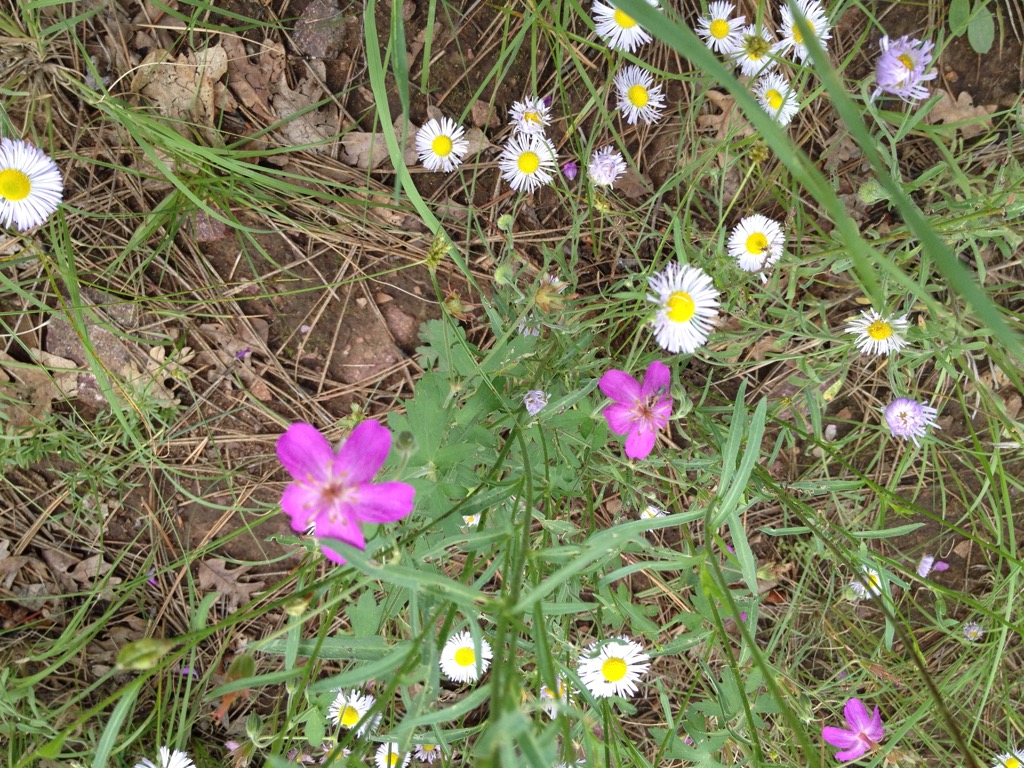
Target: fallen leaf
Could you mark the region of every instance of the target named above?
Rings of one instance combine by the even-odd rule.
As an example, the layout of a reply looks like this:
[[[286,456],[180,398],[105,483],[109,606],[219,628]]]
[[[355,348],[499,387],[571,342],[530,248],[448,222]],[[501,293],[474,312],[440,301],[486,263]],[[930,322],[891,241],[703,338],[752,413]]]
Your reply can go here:
[[[290,88],[284,73],[278,79],[276,95],[272,98],[272,105],[278,119],[285,121],[278,129],[285,141],[292,145],[315,145],[305,148],[316,153],[334,154],[329,141],[339,133],[339,111],[337,105],[329,100],[325,105],[313,107],[321,102],[326,69],[322,60],[315,59],[308,62],[313,74],[298,82],[295,89]]]
[[[228,86],[240,103],[267,122],[272,122],[276,119],[271,109],[271,97],[272,89],[283,76],[285,64],[285,50],[283,44],[268,40],[261,42],[258,62],[253,62],[247,54],[244,43],[240,38],[224,35],[222,45],[228,57]]]
[[[74,361],[37,350],[31,350],[33,355],[47,362],[47,366],[20,363],[5,352],[0,351],[0,382],[6,382],[7,395],[0,400],[0,422],[5,423],[8,429],[13,431],[32,430],[50,414],[53,400],[75,397],[77,390],[77,367]]]
[[[205,591],[216,591],[224,601],[224,608],[227,613],[233,613],[243,603],[250,602],[253,593],[264,589],[265,582],[261,581],[247,582],[242,582],[237,579],[249,572],[250,566],[239,566],[230,570],[223,559],[212,558],[199,563],[198,570],[198,577],[200,588]]]
[[[162,115],[170,120],[173,129],[188,138],[193,126],[197,126],[206,140],[213,146],[223,145],[223,140],[215,127],[217,83],[227,72],[227,54],[220,44],[201,51],[192,51],[173,57],[164,49],[153,50],[140,65],[131,85],[131,90],[149,100]]]
[[[975,107],[972,96],[966,91],[962,91],[955,101],[947,92],[943,91],[939,100],[925,117],[925,122],[929,124],[957,124],[956,128],[966,140],[993,130],[993,125],[989,116],[997,109],[995,105],[979,106]]]
[[[708,90],[707,97],[712,106],[719,110],[717,114],[702,114],[697,117],[697,125],[700,130],[707,131],[714,130],[714,138],[720,141],[730,138],[744,138],[754,135],[754,130],[743,116],[740,111],[735,108],[735,99],[731,95],[713,90]]]

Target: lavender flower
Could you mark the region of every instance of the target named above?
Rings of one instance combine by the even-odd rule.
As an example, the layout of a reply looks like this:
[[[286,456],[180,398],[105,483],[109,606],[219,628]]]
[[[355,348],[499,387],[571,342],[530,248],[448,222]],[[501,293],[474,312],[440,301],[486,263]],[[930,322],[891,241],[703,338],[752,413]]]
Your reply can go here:
[[[918,438],[925,436],[927,427],[931,426],[940,429],[935,422],[937,410],[925,404],[910,398],[898,398],[888,405],[884,412],[884,418],[893,436],[912,441],[919,447]]]
[[[928,98],[928,89],[922,84],[937,77],[937,70],[926,71],[933,60],[931,52],[935,44],[904,36],[895,41],[891,41],[884,35],[880,41],[881,54],[876,64],[876,88],[872,95],[872,100],[884,92],[909,102]]]
[[[523,399],[524,405],[529,415],[534,416],[547,405],[549,397],[547,393],[542,390],[536,389],[527,392]]]

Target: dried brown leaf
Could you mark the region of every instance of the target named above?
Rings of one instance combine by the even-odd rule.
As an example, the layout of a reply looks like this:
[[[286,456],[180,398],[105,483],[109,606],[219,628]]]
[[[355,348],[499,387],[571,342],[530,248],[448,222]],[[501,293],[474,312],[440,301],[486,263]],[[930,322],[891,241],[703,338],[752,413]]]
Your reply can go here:
[[[314,145],[308,151],[333,155],[333,147],[327,142],[339,132],[339,109],[332,101],[315,109],[310,108],[321,101],[324,91],[322,85],[326,70],[322,60],[313,60],[308,63],[315,76],[306,77],[298,83],[295,89],[290,88],[284,73],[278,78],[277,91],[272,100],[273,109],[279,119],[287,121],[278,129],[284,140],[291,145]]]
[[[233,613],[242,604],[250,601],[254,592],[262,591],[265,585],[264,581],[244,582],[238,580],[249,571],[250,566],[239,566],[233,569],[228,568],[226,562],[222,559],[212,558],[199,563],[198,570],[198,577],[200,588],[205,591],[217,591],[224,602],[224,608],[227,613]]]
[[[974,106],[972,96],[966,91],[962,91],[955,101],[948,93],[943,91],[938,101],[925,118],[925,123],[934,124],[942,123],[946,125],[961,123],[955,126],[965,139],[981,135],[993,129],[993,124],[989,117],[996,109],[996,105]]]

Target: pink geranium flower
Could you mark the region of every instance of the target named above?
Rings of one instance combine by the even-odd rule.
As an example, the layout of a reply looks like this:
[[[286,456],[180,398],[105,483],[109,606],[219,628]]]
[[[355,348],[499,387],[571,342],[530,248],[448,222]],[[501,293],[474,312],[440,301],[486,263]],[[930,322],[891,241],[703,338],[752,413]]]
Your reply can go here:
[[[851,698],[844,705],[844,715],[848,725],[848,729],[830,726],[823,727],[822,738],[829,744],[840,749],[835,755],[836,759],[843,762],[859,758],[876,747],[885,735],[879,709],[875,706],[873,715],[869,715],[865,706],[859,699]]]
[[[372,479],[386,460],[391,444],[391,432],[375,421],[364,421],[355,428],[345,442],[335,451],[319,431],[307,423],[293,423],[277,441],[277,456],[294,480],[283,492],[281,507],[290,516],[293,530],[304,533],[312,527],[317,537],[339,539],[361,550],[365,550],[365,539],[360,526],[364,523],[383,523],[395,521],[409,514],[413,507],[414,487],[402,482],[373,483]],[[325,546],[324,555],[335,563],[345,563],[345,558]]]
[[[673,399],[668,393],[670,385],[670,373],[668,367],[660,361],[654,361],[647,368],[642,385],[624,371],[613,369],[606,372],[599,381],[600,390],[614,402],[602,411],[612,432],[616,434],[626,434],[625,453],[627,457],[642,459],[649,455],[655,443],[658,430],[666,425],[671,414]]]

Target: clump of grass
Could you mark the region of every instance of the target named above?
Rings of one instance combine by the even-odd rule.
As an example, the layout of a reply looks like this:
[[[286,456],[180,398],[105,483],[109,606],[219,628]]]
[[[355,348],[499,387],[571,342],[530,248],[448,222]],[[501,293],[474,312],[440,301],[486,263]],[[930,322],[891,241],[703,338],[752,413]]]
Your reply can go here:
[[[33,72],[11,65],[2,130],[50,149],[66,175],[65,203],[48,224],[16,239],[0,268],[0,311],[11,369],[37,370],[42,327],[59,314],[82,340],[80,369],[102,397],[98,415],[62,398],[27,431],[6,430],[0,565],[5,577],[0,743],[5,765],[133,765],[167,746],[198,764],[294,765],[308,757],[339,765],[417,751],[443,765],[832,764],[821,728],[843,726],[844,704],[856,698],[885,722],[862,752],[872,762],[986,764],[1020,744],[1020,435],[1021,171],[1004,112],[973,142],[923,119],[933,104],[875,100],[855,71],[870,70],[886,20],[870,16],[783,66],[801,107],[785,127],[691,30],[705,6],[655,9],[638,0],[618,5],[656,39],[633,54],[610,50],[594,36],[587,8],[545,2],[520,9],[430,3],[416,22],[369,2],[363,21],[365,80],[349,82],[370,92],[392,167],[370,173],[273,139],[277,123],[223,142],[157,115],[102,76],[91,56],[111,19],[99,11],[6,7],[0,28],[40,63]],[[339,440],[370,416],[385,421],[395,439],[385,478],[415,487],[415,511],[400,522],[368,529],[366,551],[329,539],[347,564],[326,563],[319,542],[282,524],[280,500],[286,480],[272,449],[288,423],[307,422]],[[529,196],[508,191],[492,149],[436,176],[402,161],[407,121],[434,105],[461,126],[479,100],[502,116],[515,100],[551,96],[549,136],[560,158],[584,169],[595,149],[614,146],[630,169],[609,191],[559,173]],[[354,313],[359,292],[424,273],[439,309],[421,328],[415,358],[357,384],[339,382],[294,340],[331,326],[326,356],[337,352],[337,305]],[[692,354],[667,354],[652,337],[649,279],[677,260],[711,276],[721,318]],[[671,415],[649,453],[629,459],[604,417],[600,378],[614,368],[639,379],[656,359],[670,368]],[[277,41],[289,24],[184,1],[164,11],[174,47],[195,51],[227,34]],[[617,110],[613,74],[628,61],[648,66],[666,86],[663,121],[630,127]],[[730,232],[755,213],[779,223],[786,248],[760,275],[743,271],[729,253]],[[938,414],[917,443],[893,439],[882,411],[897,396],[930,402]],[[131,349],[160,349],[148,380],[112,369],[97,328]],[[406,60],[411,23],[451,26],[460,75],[426,37],[421,58]],[[895,326],[907,345],[862,345],[846,326],[867,309]],[[217,222],[231,234],[229,259],[195,234]],[[844,138],[863,166],[829,166],[828,150]],[[774,5],[745,4],[749,21],[776,17]],[[832,21],[865,9],[843,2],[827,10]],[[119,43],[108,60],[130,62],[135,51]],[[926,554],[949,568],[919,574]],[[11,384],[10,401],[42,397]],[[487,129],[497,146],[512,130]],[[360,703],[355,722],[339,701]],[[944,48],[942,29],[924,35]]]

